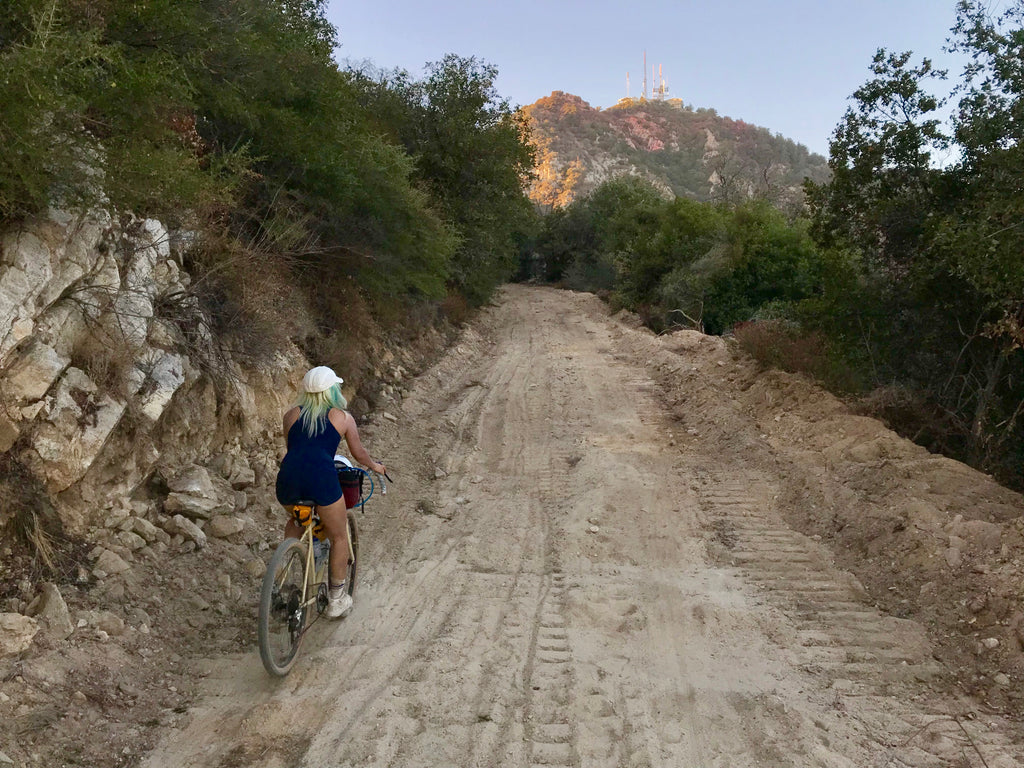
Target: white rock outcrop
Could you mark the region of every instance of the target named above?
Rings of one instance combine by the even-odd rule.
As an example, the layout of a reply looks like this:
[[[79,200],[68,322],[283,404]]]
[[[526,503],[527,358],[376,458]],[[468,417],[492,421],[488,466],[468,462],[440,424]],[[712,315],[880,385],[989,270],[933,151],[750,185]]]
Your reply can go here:
[[[38,612],[37,617],[45,620],[51,634],[60,639],[65,639],[73,634],[75,627],[70,617],[69,610],[57,586],[52,583],[43,583],[43,593]]]
[[[145,483],[157,467],[206,463],[225,448],[227,440],[262,436],[270,419],[277,420],[289,393],[288,373],[305,362],[294,348],[283,349],[261,370],[244,369],[219,348],[181,261],[194,236],[169,231],[160,221],[104,213],[76,217],[54,211],[0,234],[0,453],[16,451],[14,458],[42,481],[71,532],[100,523],[107,498],[126,498]],[[196,488],[172,489],[164,511],[198,521],[234,511],[234,490],[248,487],[256,477],[244,461]],[[138,529],[122,529],[122,548],[134,551],[138,535],[148,543],[168,537],[139,524]]]
[[[35,431],[31,449],[25,453],[25,460],[44,481],[51,492],[61,492],[82,478],[100,452],[125,410],[126,404],[98,391],[97,385],[81,370],[71,367],[65,372],[48,404],[41,413],[41,422]]]
[[[42,309],[46,309],[77,284],[93,285],[89,278],[104,274],[107,259],[106,250],[99,245],[108,237],[112,223],[109,215],[101,212],[88,217],[73,219],[54,212],[48,218],[3,234],[0,238],[0,364],[4,364],[8,355],[18,343],[33,333]]]

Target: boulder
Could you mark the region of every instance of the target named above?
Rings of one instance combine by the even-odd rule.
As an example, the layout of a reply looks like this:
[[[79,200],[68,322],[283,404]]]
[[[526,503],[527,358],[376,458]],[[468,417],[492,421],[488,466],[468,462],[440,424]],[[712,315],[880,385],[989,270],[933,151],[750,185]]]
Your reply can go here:
[[[194,520],[208,520],[217,514],[229,511],[233,508],[233,504],[226,504],[221,500],[214,498],[205,498],[172,492],[165,501],[164,510],[169,514],[176,515],[180,514]]]
[[[65,639],[73,633],[75,628],[65,601],[56,585],[52,583],[44,583],[42,598],[37,613],[37,617],[45,620],[50,633],[60,639]]]
[[[193,464],[182,469],[167,480],[168,487],[171,491],[201,497],[212,497],[216,492],[212,476],[205,467]]]
[[[118,574],[129,570],[131,566],[120,556],[114,552],[108,549],[104,549],[100,554],[94,565],[94,571],[99,571],[107,575]]]
[[[216,458],[211,466],[217,470],[221,476],[229,482],[232,488],[237,491],[246,489],[255,483],[256,477],[255,472],[245,457],[231,453],[223,453]]]
[[[206,530],[212,536],[218,538],[226,538],[241,533],[244,529],[244,522],[239,518],[225,515],[221,515],[211,519]]]
[[[99,393],[97,385],[81,370],[70,366],[58,383],[50,404],[33,438],[31,449],[25,453],[25,460],[35,472],[43,478],[51,492],[56,493],[65,490],[82,477],[102,450],[109,436],[125,411],[125,403],[117,401],[108,395]]]
[[[210,519],[216,515],[232,511],[234,507],[234,493],[227,481],[210,474],[207,469],[198,465],[191,465],[180,472],[168,481],[168,486],[171,491],[164,505],[165,511],[169,514],[181,514],[192,519]]]
[[[28,648],[39,630],[39,625],[36,619],[17,613],[0,613],[0,657],[19,654]]]
[[[146,543],[150,544],[159,540],[164,540],[160,533],[164,533],[158,527],[151,522],[141,517],[130,517],[132,524],[132,530],[144,539]]]
[[[176,514],[172,520],[175,533],[183,536],[186,541],[190,540],[199,548],[205,547],[207,543],[207,538],[204,532],[191,520],[180,514]]]
[[[127,549],[134,552],[143,548],[147,544],[146,540],[139,535],[129,530],[120,530],[114,537],[116,542]]]
[[[2,383],[3,394],[6,400],[17,402],[37,401],[43,397],[52,385],[69,364],[70,359],[59,354],[53,347],[35,339],[14,360],[4,372]]]
[[[118,506],[110,509],[103,523],[103,527],[108,529],[123,530],[126,523],[130,528],[130,514],[129,510],[122,506]]]

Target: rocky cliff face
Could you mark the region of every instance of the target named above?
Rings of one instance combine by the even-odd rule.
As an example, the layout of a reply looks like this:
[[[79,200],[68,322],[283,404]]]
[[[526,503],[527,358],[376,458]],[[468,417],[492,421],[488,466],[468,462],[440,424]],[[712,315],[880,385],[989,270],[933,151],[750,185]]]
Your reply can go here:
[[[321,330],[303,314],[299,293],[289,322],[298,330],[278,333],[273,342],[242,333],[227,343],[197,297],[203,274],[187,275],[182,260],[195,237],[189,232],[169,232],[159,221],[102,215],[74,218],[55,212],[0,235],[0,689],[0,765],[66,761],[103,768],[125,765],[152,744],[153,732],[187,710],[197,671],[187,660],[253,648],[255,608],[266,559],[281,539],[285,513],[274,497],[281,415],[309,362],[287,338],[305,338]],[[357,317],[362,331],[339,342],[358,349],[344,371],[346,391],[357,415],[372,414],[359,425],[369,451],[381,447],[373,432],[392,427],[409,377],[446,344],[445,330],[426,319],[419,329],[392,340],[367,317]],[[258,357],[245,341],[259,344]]]
[[[253,606],[266,555],[280,538],[283,512],[272,496],[280,415],[306,362],[296,348],[286,348],[257,369],[240,365],[215,337],[181,263],[190,233],[170,232],[158,221],[96,215],[76,218],[55,213],[0,234],[0,679],[10,683],[0,697],[0,765],[45,762],[50,754],[73,754],[80,764],[114,767],[146,747],[159,712],[185,711],[191,675],[182,661],[197,654],[240,649],[250,645]]]
[[[189,234],[169,232],[159,221],[127,218],[118,222],[103,213],[79,218],[55,213],[0,235],[0,454],[24,467],[42,483],[68,529],[80,532],[109,513],[112,499],[130,499],[158,468],[204,460],[234,442],[272,438],[284,399],[290,395],[289,374],[304,363],[296,349],[283,350],[274,365],[248,371],[223,354],[215,355],[208,322],[188,287],[191,279],[181,268],[181,250]]]
[[[803,178],[823,181],[828,176],[827,161],[804,147],[765,129],[718,115],[713,109],[695,109],[678,100],[660,101],[625,99],[611,108],[599,110],[576,96],[557,91],[525,108],[538,151],[538,177],[531,191],[531,199],[544,208],[561,207],[613,177],[628,175],[646,178],[667,196],[689,197],[700,200],[738,201],[755,195],[767,197],[782,206],[801,205]]]

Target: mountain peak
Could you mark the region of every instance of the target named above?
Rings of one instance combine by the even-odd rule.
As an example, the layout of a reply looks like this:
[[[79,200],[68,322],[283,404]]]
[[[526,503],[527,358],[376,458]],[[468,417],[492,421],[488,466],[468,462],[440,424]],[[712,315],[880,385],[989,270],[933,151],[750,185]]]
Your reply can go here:
[[[714,109],[695,108],[679,99],[623,99],[607,109],[595,108],[578,96],[556,90],[522,109],[530,122],[538,152],[538,179],[529,193],[534,202],[548,208],[563,206],[609,179],[622,175],[643,176],[669,196],[683,196],[695,199],[735,201],[761,195],[782,206],[802,205],[802,182],[806,176],[821,182],[829,176],[826,159],[763,127],[719,115]]]

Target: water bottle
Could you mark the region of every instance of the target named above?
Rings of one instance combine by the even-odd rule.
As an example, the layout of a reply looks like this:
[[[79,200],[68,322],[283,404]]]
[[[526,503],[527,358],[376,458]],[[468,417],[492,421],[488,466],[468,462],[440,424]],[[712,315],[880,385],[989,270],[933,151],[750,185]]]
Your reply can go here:
[[[315,567],[318,572],[327,565],[329,559],[330,545],[330,541],[326,540],[314,539],[313,544]]]

